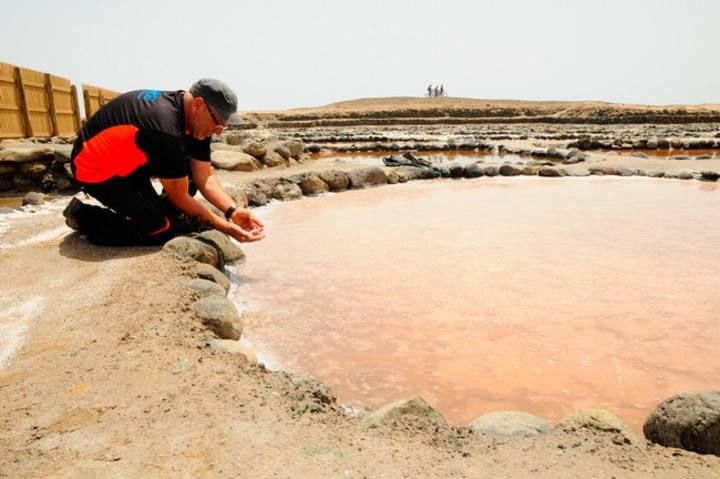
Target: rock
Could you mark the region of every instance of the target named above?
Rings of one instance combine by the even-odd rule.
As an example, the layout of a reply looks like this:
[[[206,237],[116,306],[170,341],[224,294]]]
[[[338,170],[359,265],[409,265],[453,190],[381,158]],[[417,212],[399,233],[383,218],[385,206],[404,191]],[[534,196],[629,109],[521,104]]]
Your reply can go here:
[[[617,175],[626,177],[629,176],[633,176],[636,174],[636,170],[628,169],[630,168],[621,167],[617,169]]]
[[[318,153],[321,151],[321,147],[319,145],[315,144],[311,144],[306,147],[306,150],[311,153]]]
[[[291,399],[294,401],[293,412],[297,415],[301,415],[307,412],[314,413],[326,412],[334,409],[337,399],[335,393],[323,383],[310,376],[304,375],[295,375],[291,377],[294,388],[290,395]]]
[[[211,162],[214,167],[226,170],[250,172],[258,169],[257,161],[253,156],[246,153],[228,150],[218,150],[211,153]]]
[[[0,161],[7,162],[23,163],[41,161],[45,156],[49,160],[54,154],[52,149],[45,147],[32,147],[28,148],[7,148],[0,151]]]
[[[542,177],[559,177],[566,176],[565,170],[558,168],[547,167],[543,167],[538,170],[538,175]]]
[[[525,166],[522,170],[522,175],[529,176],[534,176],[538,174],[539,168],[540,167],[534,166]]]
[[[503,176],[514,176],[521,175],[522,173],[522,169],[512,165],[502,165],[499,169],[499,174]]]
[[[690,156],[686,155],[673,155],[669,157],[668,160],[680,161],[689,160],[690,158]]]
[[[31,191],[25,195],[22,201],[22,206],[31,205],[35,206],[42,205],[46,200],[46,195],[42,193]]]
[[[595,166],[588,168],[592,175],[608,176],[617,175],[619,171],[615,168],[607,166]]]
[[[43,175],[48,171],[49,167],[47,162],[41,161],[35,161],[31,162],[27,162],[20,164],[19,173],[25,175],[35,178],[39,177]]]
[[[647,141],[646,148],[651,149],[657,149],[658,147],[658,141],[653,139]]]
[[[493,177],[498,175],[498,167],[494,166],[486,166],[483,170],[484,175],[489,177]]]
[[[224,187],[225,192],[232,198],[236,205],[243,208],[247,208],[249,204],[248,196],[245,190],[235,185],[228,185]]]
[[[19,169],[19,167],[17,163],[7,162],[1,162],[0,165],[0,175],[12,174],[17,172]]]
[[[716,181],[720,178],[720,174],[719,172],[709,171],[702,171],[701,174],[700,180],[705,181],[712,181],[712,182]]]
[[[634,152],[630,154],[631,157],[642,158],[648,158],[648,156],[646,153],[642,152]]]
[[[565,158],[565,154],[561,152],[561,151],[554,147],[552,147],[547,149],[546,154],[549,157],[556,158],[560,159]]]
[[[288,160],[291,158],[291,154],[289,149],[283,144],[278,144],[273,146],[273,150],[274,152],[279,154],[284,160]]]
[[[60,164],[66,164],[71,161],[71,157],[73,146],[71,145],[56,145],[53,147],[54,153],[54,161]]]
[[[253,350],[236,340],[222,339],[218,340],[212,340],[207,342],[207,346],[214,351],[225,353],[240,355],[244,356],[247,361],[254,364],[258,363],[257,357]]]
[[[694,157],[695,160],[708,160],[713,158],[713,155],[707,154],[703,154]]]
[[[273,192],[272,197],[279,200],[284,201],[296,200],[302,198],[302,191],[299,186],[291,182],[283,182],[276,184],[273,188]]]
[[[401,167],[394,168],[398,175],[404,176],[407,181],[424,180],[429,179],[433,179],[437,178],[441,176],[440,170],[433,168],[409,166],[401,166]]]
[[[12,176],[12,183],[14,188],[20,191],[30,191],[36,188],[36,183],[31,176],[23,174],[17,173]]]
[[[394,402],[386,405],[371,414],[365,419],[366,423],[372,426],[387,425],[391,425],[405,417],[409,416],[419,418],[440,425],[446,425],[445,419],[420,397],[418,396],[413,398]]]
[[[672,172],[666,172],[665,174],[665,178],[677,179],[686,180],[690,180],[694,178],[694,177],[691,172],[685,171],[674,171]]]
[[[455,178],[461,178],[463,175],[463,171],[464,169],[462,165],[457,163],[453,163],[449,168],[450,172],[450,177]]]
[[[236,308],[232,301],[224,297],[209,296],[201,299],[194,304],[194,312],[209,329],[222,339],[228,339],[237,340],[241,337],[243,326]]]
[[[665,173],[662,171],[651,171],[647,173],[647,176],[653,178],[661,178],[665,176]]]
[[[262,159],[262,157],[266,155],[267,151],[265,144],[258,142],[253,141],[243,146],[243,151],[248,154],[258,159]]]
[[[661,402],[651,413],[644,424],[643,431],[647,439],[655,443],[668,447],[674,447],[696,452],[702,454],[714,454],[720,456],[720,391],[706,391],[702,392],[690,392],[676,395]]]
[[[218,284],[212,281],[200,278],[196,278],[185,282],[183,285],[186,288],[198,293],[201,298],[213,296],[226,298],[226,292],[224,288]]]
[[[559,422],[554,429],[561,431],[575,431],[583,429],[588,429],[612,433],[619,435],[624,443],[629,444],[640,442],[628,426],[615,416],[607,411],[595,409],[586,409],[577,411]]]
[[[328,184],[323,181],[317,174],[309,174],[304,176],[300,182],[299,186],[302,191],[303,195],[316,195],[324,193],[329,191]]]
[[[348,172],[348,176],[350,184],[350,188],[356,189],[385,184],[387,183],[387,176],[381,167],[369,167]]]
[[[464,166],[463,175],[466,178],[476,178],[484,176],[484,167],[483,165],[476,163]]]
[[[283,142],[283,146],[289,151],[290,157],[294,158],[298,158],[304,149],[304,144],[300,141],[292,140]]]
[[[397,172],[391,169],[387,171],[386,172],[387,177],[388,181],[388,184],[393,185],[399,183],[399,176]]]
[[[350,182],[348,175],[346,173],[338,171],[327,171],[321,172],[318,176],[327,184],[330,190],[334,192],[346,190],[349,186]]]
[[[267,198],[272,198],[272,194],[274,186],[279,181],[276,179],[265,179],[263,180],[255,180],[252,184],[252,186],[263,193]]]
[[[524,412],[508,411],[496,412],[483,415],[473,420],[470,426],[473,431],[492,435],[503,436],[536,436],[548,432],[552,429],[549,423],[538,417]]]
[[[245,133],[232,132],[228,132],[224,137],[224,141],[229,145],[237,146],[235,145],[241,145],[243,141],[246,137]]]
[[[230,286],[230,281],[226,275],[216,268],[204,263],[196,263],[195,268],[195,272],[198,278],[204,279],[209,281],[213,281],[224,289],[226,294],[229,292]]]
[[[583,177],[590,176],[591,174],[589,169],[585,168],[574,168],[567,171],[567,176],[574,177]]]
[[[264,157],[262,158],[262,162],[268,167],[286,166],[288,161],[278,153],[274,151],[268,151]]]
[[[246,195],[249,206],[263,206],[267,204],[269,200],[265,194],[253,186],[249,185],[244,187],[244,191]]]
[[[193,260],[216,267],[220,264],[220,259],[218,255],[218,251],[210,245],[196,239],[184,236],[180,236],[172,239],[163,245],[163,250],[172,254],[181,259],[189,260]]]
[[[201,233],[197,236],[215,244],[221,252],[226,263],[231,264],[236,262],[245,260],[245,255],[241,248],[227,235],[217,230],[209,230],[201,232]]]

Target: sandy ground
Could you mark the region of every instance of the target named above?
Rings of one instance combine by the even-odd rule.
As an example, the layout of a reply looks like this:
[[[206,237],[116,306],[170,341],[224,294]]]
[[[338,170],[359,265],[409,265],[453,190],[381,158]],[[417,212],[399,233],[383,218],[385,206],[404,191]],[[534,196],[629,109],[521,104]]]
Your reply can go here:
[[[5,356],[0,356],[0,477],[371,477],[637,477],[720,477],[720,458],[645,444],[617,444],[616,436],[595,431],[555,432],[533,439],[505,439],[473,434],[466,428],[436,428],[410,421],[397,428],[367,428],[360,418],[348,416],[338,407],[315,413],[303,412],[297,407],[313,393],[287,376],[250,364],[238,356],[214,352],[204,345],[211,335],[191,313],[192,296],[180,283],[193,271],[192,265],[179,263],[156,248],[103,248],[92,246],[64,226],[61,212],[67,197],[25,213],[0,216],[0,255],[3,267],[0,271],[0,343]],[[222,174],[225,182],[247,181],[247,174]],[[292,173],[312,167],[305,164]]]

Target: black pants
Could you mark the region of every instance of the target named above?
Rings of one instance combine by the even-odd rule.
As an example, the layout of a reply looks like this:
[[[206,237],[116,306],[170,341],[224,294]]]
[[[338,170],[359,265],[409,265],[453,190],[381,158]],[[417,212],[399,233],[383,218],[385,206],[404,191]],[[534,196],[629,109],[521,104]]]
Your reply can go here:
[[[116,177],[99,184],[83,184],[81,188],[108,208],[98,206],[83,204],[77,216],[79,231],[87,236],[90,242],[101,245],[123,246],[128,245],[161,245],[176,235],[202,229],[197,222],[189,220],[174,209],[164,195],[159,195],[154,189],[148,176],[136,172],[124,178]]]

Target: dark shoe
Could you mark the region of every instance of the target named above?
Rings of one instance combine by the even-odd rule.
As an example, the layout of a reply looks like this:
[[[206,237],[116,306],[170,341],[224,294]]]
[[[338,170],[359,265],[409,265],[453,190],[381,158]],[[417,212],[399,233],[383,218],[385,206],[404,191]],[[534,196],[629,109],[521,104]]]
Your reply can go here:
[[[80,212],[85,205],[79,200],[74,196],[63,211],[63,215],[67,226],[77,231],[80,231],[79,222]]]

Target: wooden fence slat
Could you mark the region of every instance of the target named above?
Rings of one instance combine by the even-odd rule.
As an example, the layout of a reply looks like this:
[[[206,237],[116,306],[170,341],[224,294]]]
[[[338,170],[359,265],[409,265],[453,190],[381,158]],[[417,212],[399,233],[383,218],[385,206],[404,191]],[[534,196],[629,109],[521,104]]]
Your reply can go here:
[[[59,131],[57,113],[55,106],[54,90],[53,85],[52,76],[47,73],[45,74],[46,92],[47,92],[49,109],[51,123],[52,135],[55,136],[59,135]]]
[[[31,124],[30,119],[29,112],[27,107],[26,96],[21,77],[20,72],[20,68],[14,66],[15,78],[18,92],[20,100],[20,105],[22,110],[23,117],[25,124],[25,135],[29,137],[33,137],[33,128]]]

